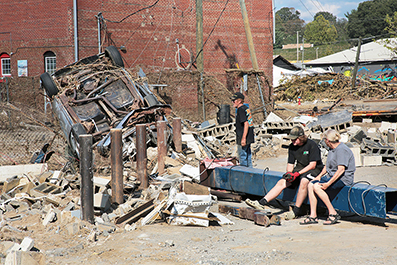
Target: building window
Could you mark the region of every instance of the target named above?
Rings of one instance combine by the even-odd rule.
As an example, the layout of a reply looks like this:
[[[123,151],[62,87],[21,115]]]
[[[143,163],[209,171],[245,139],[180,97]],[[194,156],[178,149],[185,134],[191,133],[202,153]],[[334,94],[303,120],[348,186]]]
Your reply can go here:
[[[1,76],[11,76],[11,63],[10,59],[8,55],[2,55],[1,62]]]
[[[45,71],[49,73],[50,75],[54,73],[56,70],[56,57],[54,53],[50,51],[49,51],[44,54],[45,64]]]

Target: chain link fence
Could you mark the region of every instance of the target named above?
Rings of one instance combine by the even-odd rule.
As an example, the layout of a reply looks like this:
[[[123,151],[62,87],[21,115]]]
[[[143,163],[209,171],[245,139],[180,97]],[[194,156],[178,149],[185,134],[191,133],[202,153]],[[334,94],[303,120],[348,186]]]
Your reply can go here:
[[[48,147],[44,154],[47,157],[40,161],[46,161],[51,169],[61,169],[69,159],[66,153],[66,142],[56,127],[50,122],[45,121],[51,118],[51,114],[47,115],[43,112],[39,110],[31,110],[31,108],[24,108],[23,104],[16,103],[17,106],[8,102],[0,101],[0,166],[9,165],[27,164],[37,162],[37,156],[44,146],[48,143]]]

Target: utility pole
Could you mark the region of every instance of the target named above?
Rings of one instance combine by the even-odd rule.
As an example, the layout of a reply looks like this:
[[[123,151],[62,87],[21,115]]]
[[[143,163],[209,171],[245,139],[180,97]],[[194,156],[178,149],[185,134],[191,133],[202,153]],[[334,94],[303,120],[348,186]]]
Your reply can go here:
[[[207,120],[206,119],[205,108],[204,94],[203,81],[203,1],[201,0],[196,0],[196,59],[197,69],[200,74],[199,86],[198,97],[198,113],[200,113],[200,102],[202,102],[203,121]]]
[[[359,36],[357,51],[356,53],[355,64],[353,72],[352,81],[352,91],[355,88],[356,78],[357,73],[358,65],[360,54],[362,38],[360,37]]]
[[[241,10],[242,14],[245,31],[249,49],[251,58],[252,64],[254,70],[259,70],[259,69],[255,52],[252,36],[249,23],[246,7],[245,2],[244,0],[239,0]]]
[[[297,64],[299,60],[299,31],[297,31],[297,49],[296,47],[297,51]]]
[[[304,40],[306,39],[302,38],[302,69],[304,69]]]
[[[253,40],[250,28],[247,12],[245,2],[244,0],[239,0],[245,31],[251,59],[253,68],[256,72],[260,69],[259,68],[254,47]],[[267,117],[267,113],[264,100],[260,82],[260,80],[257,73],[255,73],[259,90],[261,101],[262,101],[265,118]]]

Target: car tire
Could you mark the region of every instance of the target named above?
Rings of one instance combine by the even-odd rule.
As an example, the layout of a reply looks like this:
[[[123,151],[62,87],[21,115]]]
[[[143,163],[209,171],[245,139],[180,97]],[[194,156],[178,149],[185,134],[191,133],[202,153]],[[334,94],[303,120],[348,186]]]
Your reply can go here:
[[[159,105],[160,104],[156,97],[153,95],[148,95],[144,97],[144,101],[147,106],[150,107],[155,105]]]
[[[44,72],[46,73],[41,74],[40,79],[48,97],[51,98],[56,95],[57,95],[59,91],[54,81],[50,75],[48,74],[50,73]]]
[[[120,53],[116,47],[114,46],[110,46],[105,49],[105,55],[111,59],[113,65],[116,66],[120,67],[124,67],[124,65],[122,57]]]

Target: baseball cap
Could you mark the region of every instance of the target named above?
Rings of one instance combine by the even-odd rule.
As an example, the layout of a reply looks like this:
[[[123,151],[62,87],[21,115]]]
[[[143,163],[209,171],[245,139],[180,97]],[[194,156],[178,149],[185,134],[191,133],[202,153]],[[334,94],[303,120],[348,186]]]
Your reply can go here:
[[[244,97],[245,98],[243,94],[239,92],[236,92],[236,94],[235,92],[231,98],[232,102],[233,101],[237,99],[243,99],[244,101]]]
[[[297,139],[299,137],[304,135],[304,131],[302,127],[298,126],[294,126],[291,130],[289,134],[286,138],[293,140]]]

